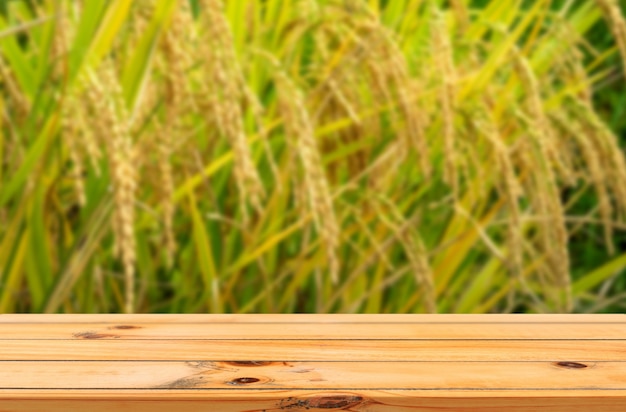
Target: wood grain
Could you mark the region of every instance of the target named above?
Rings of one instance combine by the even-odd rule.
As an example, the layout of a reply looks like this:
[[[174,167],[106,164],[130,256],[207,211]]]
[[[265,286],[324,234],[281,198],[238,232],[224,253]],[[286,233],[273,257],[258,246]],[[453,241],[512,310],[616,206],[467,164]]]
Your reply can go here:
[[[624,339],[626,330],[626,315],[595,315],[598,319],[588,315],[541,315],[541,320],[533,315],[412,315],[181,315],[97,315],[64,315],[63,319],[54,315],[12,315],[0,315],[0,335],[0,339],[59,339],[82,338],[105,339],[276,339],[381,339],[465,339],[469,336],[475,339]]]
[[[245,412],[339,410],[371,412],[424,411],[626,411],[626,315],[613,315],[0,315],[0,412],[62,411],[238,411]]]
[[[312,412],[337,411],[341,410],[367,412],[474,412],[497,411],[532,412],[574,412],[578,411],[599,412],[624,412],[623,400],[616,396],[599,394],[594,397],[555,397],[550,394],[535,396],[528,396],[512,393],[502,397],[478,397],[473,394],[464,393],[459,396],[432,397],[430,393],[408,391],[313,392],[303,391],[278,391],[260,394],[253,391],[241,391],[235,394],[231,392],[214,392],[190,399],[177,394],[174,402],[173,396],[155,401],[155,396],[145,397],[133,396],[101,398],[94,394],[81,397],[81,401],[55,398],[34,400],[12,399],[3,400],[0,405],[0,412],[100,412],[123,411],[182,412],[264,412],[305,411]],[[356,399],[351,405],[341,403]]]
[[[226,362],[202,361],[185,362],[123,361],[114,362],[84,361],[60,362],[38,361],[34,362],[0,362],[0,378],[5,389],[103,389],[116,390],[139,389],[225,389],[247,387],[261,390],[274,389],[299,390],[355,390],[372,389],[385,390],[404,389],[441,390],[463,389],[480,390],[540,390],[553,389],[582,391],[599,389],[618,390],[626,387],[626,362],[594,362],[576,363],[574,368],[563,362],[438,362],[434,365],[428,362],[271,362],[242,366],[240,361]]]
[[[104,338],[79,340],[17,340],[0,340],[0,360],[32,360],[36,353],[37,360],[163,360],[192,361],[202,359],[225,361],[236,359],[253,359],[261,361],[480,361],[562,361],[574,359],[580,361],[622,361],[626,352],[626,340],[609,340],[585,341],[586,345],[574,340],[540,340],[536,341],[504,340],[415,340],[324,340],[184,340],[166,339],[152,340],[113,340]]]

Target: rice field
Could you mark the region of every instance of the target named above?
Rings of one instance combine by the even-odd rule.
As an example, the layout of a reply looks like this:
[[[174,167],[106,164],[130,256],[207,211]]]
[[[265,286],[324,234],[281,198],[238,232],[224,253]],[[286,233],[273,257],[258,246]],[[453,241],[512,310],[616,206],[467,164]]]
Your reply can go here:
[[[0,312],[394,312],[571,312],[603,307],[599,293],[626,268],[626,253],[614,239],[626,226],[626,161],[618,140],[593,105],[598,88],[623,86],[626,73],[626,22],[618,1],[426,0],[10,0],[0,5]],[[589,226],[600,227],[610,260],[574,279],[569,247],[572,235]],[[615,38],[611,48],[599,48],[587,41],[586,35],[601,24]]]

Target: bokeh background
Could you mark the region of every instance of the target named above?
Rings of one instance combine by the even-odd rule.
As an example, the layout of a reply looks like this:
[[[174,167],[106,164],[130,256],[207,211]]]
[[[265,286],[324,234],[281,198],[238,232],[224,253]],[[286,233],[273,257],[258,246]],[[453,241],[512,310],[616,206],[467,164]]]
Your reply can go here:
[[[468,313],[509,312],[622,312],[626,305],[626,158],[626,2],[613,0],[25,0],[0,1],[0,312],[313,312]]]

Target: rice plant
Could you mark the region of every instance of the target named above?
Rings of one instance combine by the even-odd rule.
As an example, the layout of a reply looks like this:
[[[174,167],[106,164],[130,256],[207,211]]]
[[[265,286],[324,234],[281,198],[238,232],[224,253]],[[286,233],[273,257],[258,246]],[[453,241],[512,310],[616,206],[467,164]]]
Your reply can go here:
[[[617,139],[594,109],[596,87],[617,74],[623,88],[626,69],[606,63],[619,52],[626,68],[626,23],[617,0],[556,1],[388,0],[234,0],[13,0],[0,6],[0,312],[403,312],[579,311],[598,301],[594,291],[626,267],[626,255],[614,242],[616,232],[626,228],[626,163]],[[568,239],[583,225],[600,225],[613,259],[579,278],[572,279]],[[596,49],[584,37],[596,25],[606,25],[615,38],[613,49]],[[593,199],[592,207],[578,213],[582,197]]]

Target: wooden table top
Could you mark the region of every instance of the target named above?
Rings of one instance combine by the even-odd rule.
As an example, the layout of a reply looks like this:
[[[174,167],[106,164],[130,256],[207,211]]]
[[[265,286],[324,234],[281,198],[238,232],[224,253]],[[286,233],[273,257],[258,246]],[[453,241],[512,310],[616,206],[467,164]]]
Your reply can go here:
[[[248,412],[338,410],[378,412],[413,411],[532,411],[626,411],[626,315],[196,315],[0,315],[0,412],[49,411],[201,411]]]

